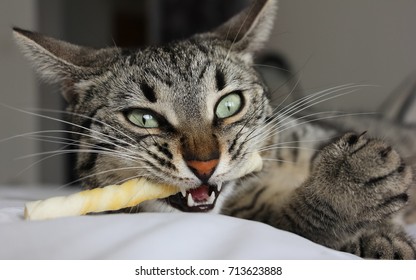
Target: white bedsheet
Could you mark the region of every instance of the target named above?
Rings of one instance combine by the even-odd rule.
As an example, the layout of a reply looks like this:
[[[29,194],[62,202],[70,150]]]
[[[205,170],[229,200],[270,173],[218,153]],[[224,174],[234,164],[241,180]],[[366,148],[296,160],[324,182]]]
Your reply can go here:
[[[208,214],[172,213],[153,213],[102,215],[63,218],[52,220],[31,222],[23,220],[23,205],[25,201],[40,199],[52,196],[68,194],[68,190],[57,190],[49,188],[22,188],[0,187],[0,259],[357,259],[353,255],[335,251],[324,247],[291,233],[276,229],[264,224],[220,215]],[[416,227],[412,228],[416,233]]]

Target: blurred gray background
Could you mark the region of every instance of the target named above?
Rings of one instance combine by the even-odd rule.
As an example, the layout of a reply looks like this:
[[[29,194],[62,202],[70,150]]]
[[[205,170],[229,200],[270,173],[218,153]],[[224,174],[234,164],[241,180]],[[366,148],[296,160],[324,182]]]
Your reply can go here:
[[[392,90],[416,68],[416,31],[416,0],[280,0],[278,16],[272,38],[265,49],[265,53],[276,55],[279,63],[297,73],[301,80],[301,87],[306,94],[338,85],[350,83],[378,85],[376,88],[365,88],[358,93],[329,102],[325,107],[357,111],[361,110],[368,111],[376,110]],[[148,44],[158,44],[212,28],[245,6],[249,2],[244,0],[81,0],[8,0],[0,2],[0,84],[1,88],[0,103],[23,110],[44,109],[64,109],[65,105],[57,87],[44,85],[36,77],[32,69],[19,52],[12,40],[11,27],[15,26],[40,32],[78,44],[100,47],[112,45],[138,47]],[[0,105],[0,185],[18,185],[38,184],[61,185],[74,180],[72,169],[73,159],[70,155],[60,156],[42,160],[45,156],[21,157],[62,148],[58,145],[37,141],[28,137],[15,137],[29,132],[53,129],[66,129],[62,124],[28,114]],[[50,115],[59,118],[59,113]]]

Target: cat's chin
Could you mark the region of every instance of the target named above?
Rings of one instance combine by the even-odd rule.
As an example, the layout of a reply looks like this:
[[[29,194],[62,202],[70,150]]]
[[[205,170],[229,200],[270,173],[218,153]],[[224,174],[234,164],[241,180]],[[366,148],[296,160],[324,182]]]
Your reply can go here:
[[[207,212],[212,211],[215,207],[218,198],[221,193],[222,189],[222,184],[214,185],[208,185],[204,184],[196,188],[185,191],[180,192],[174,195],[167,197],[164,201],[171,206],[176,209],[185,212]]]

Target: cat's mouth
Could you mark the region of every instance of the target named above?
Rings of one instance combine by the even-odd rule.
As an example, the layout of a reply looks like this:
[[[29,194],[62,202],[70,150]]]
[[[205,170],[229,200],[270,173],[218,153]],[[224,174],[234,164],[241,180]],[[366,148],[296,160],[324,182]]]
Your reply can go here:
[[[168,197],[164,200],[173,207],[181,211],[188,212],[206,212],[212,210],[215,206],[218,197],[221,191],[221,185],[206,185],[204,184],[197,188],[184,191],[178,193],[174,195]]]

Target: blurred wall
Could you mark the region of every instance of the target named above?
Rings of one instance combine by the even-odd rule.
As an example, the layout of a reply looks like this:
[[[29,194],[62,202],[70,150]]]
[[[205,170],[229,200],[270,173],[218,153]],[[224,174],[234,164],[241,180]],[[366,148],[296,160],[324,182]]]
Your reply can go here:
[[[38,0],[37,12],[39,16],[37,32],[76,44],[94,47],[104,47],[112,44],[112,26],[111,3],[115,1],[107,0]],[[58,156],[49,156],[48,160],[43,160],[40,166],[39,175],[39,181],[43,184],[59,185],[76,180],[73,173],[74,157],[73,153],[69,152]],[[64,111],[67,105],[60,93],[59,86],[39,83],[39,108],[46,109],[60,110]],[[41,118],[39,124],[39,130],[67,130],[70,128],[65,123],[49,119]],[[38,143],[40,152],[48,152],[60,149],[69,150],[61,144],[56,144],[49,141],[39,141]],[[42,110],[40,113],[53,118],[64,119],[66,115],[62,113],[49,113]],[[49,135],[70,138],[70,134],[64,132],[60,133],[54,133]],[[41,156],[39,159],[46,156]]]
[[[386,97],[407,75],[416,70],[416,1],[410,0],[280,0],[277,20],[272,37],[268,45],[269,49],[277,50],[286,55],[295,70],[300,72],[301,83],[307,93],[333,86],[349,83],[378,85],[374,88],[365,88],[353,95],[329,102],[324,107],[329,106],[339,108],[370,111],[378,107]]]
[[[28,67],[28,63],[17,49],[12,39],[11,27],[16,26],[33,29],[36,29],[37,23],[37,16],[36,1],[18,0],[12,1],[0,1],[0,104],[11,106],[22,109],[37,107],[38,99],[37,83],[33,71]],[[33,167],[26,170],[27,167],[34,163],[36,159],[32,158],[27,160],[17,159],[19,157],[32,154],[38,151],[38,143],[34,141],[28,140],[20,137],[4,141],[4,139],[20,134],[32,131],[37,130],[38,120],[32,116],[26,114],[0,105],[0,184],[27,184],[39,181],[39,165]]]

